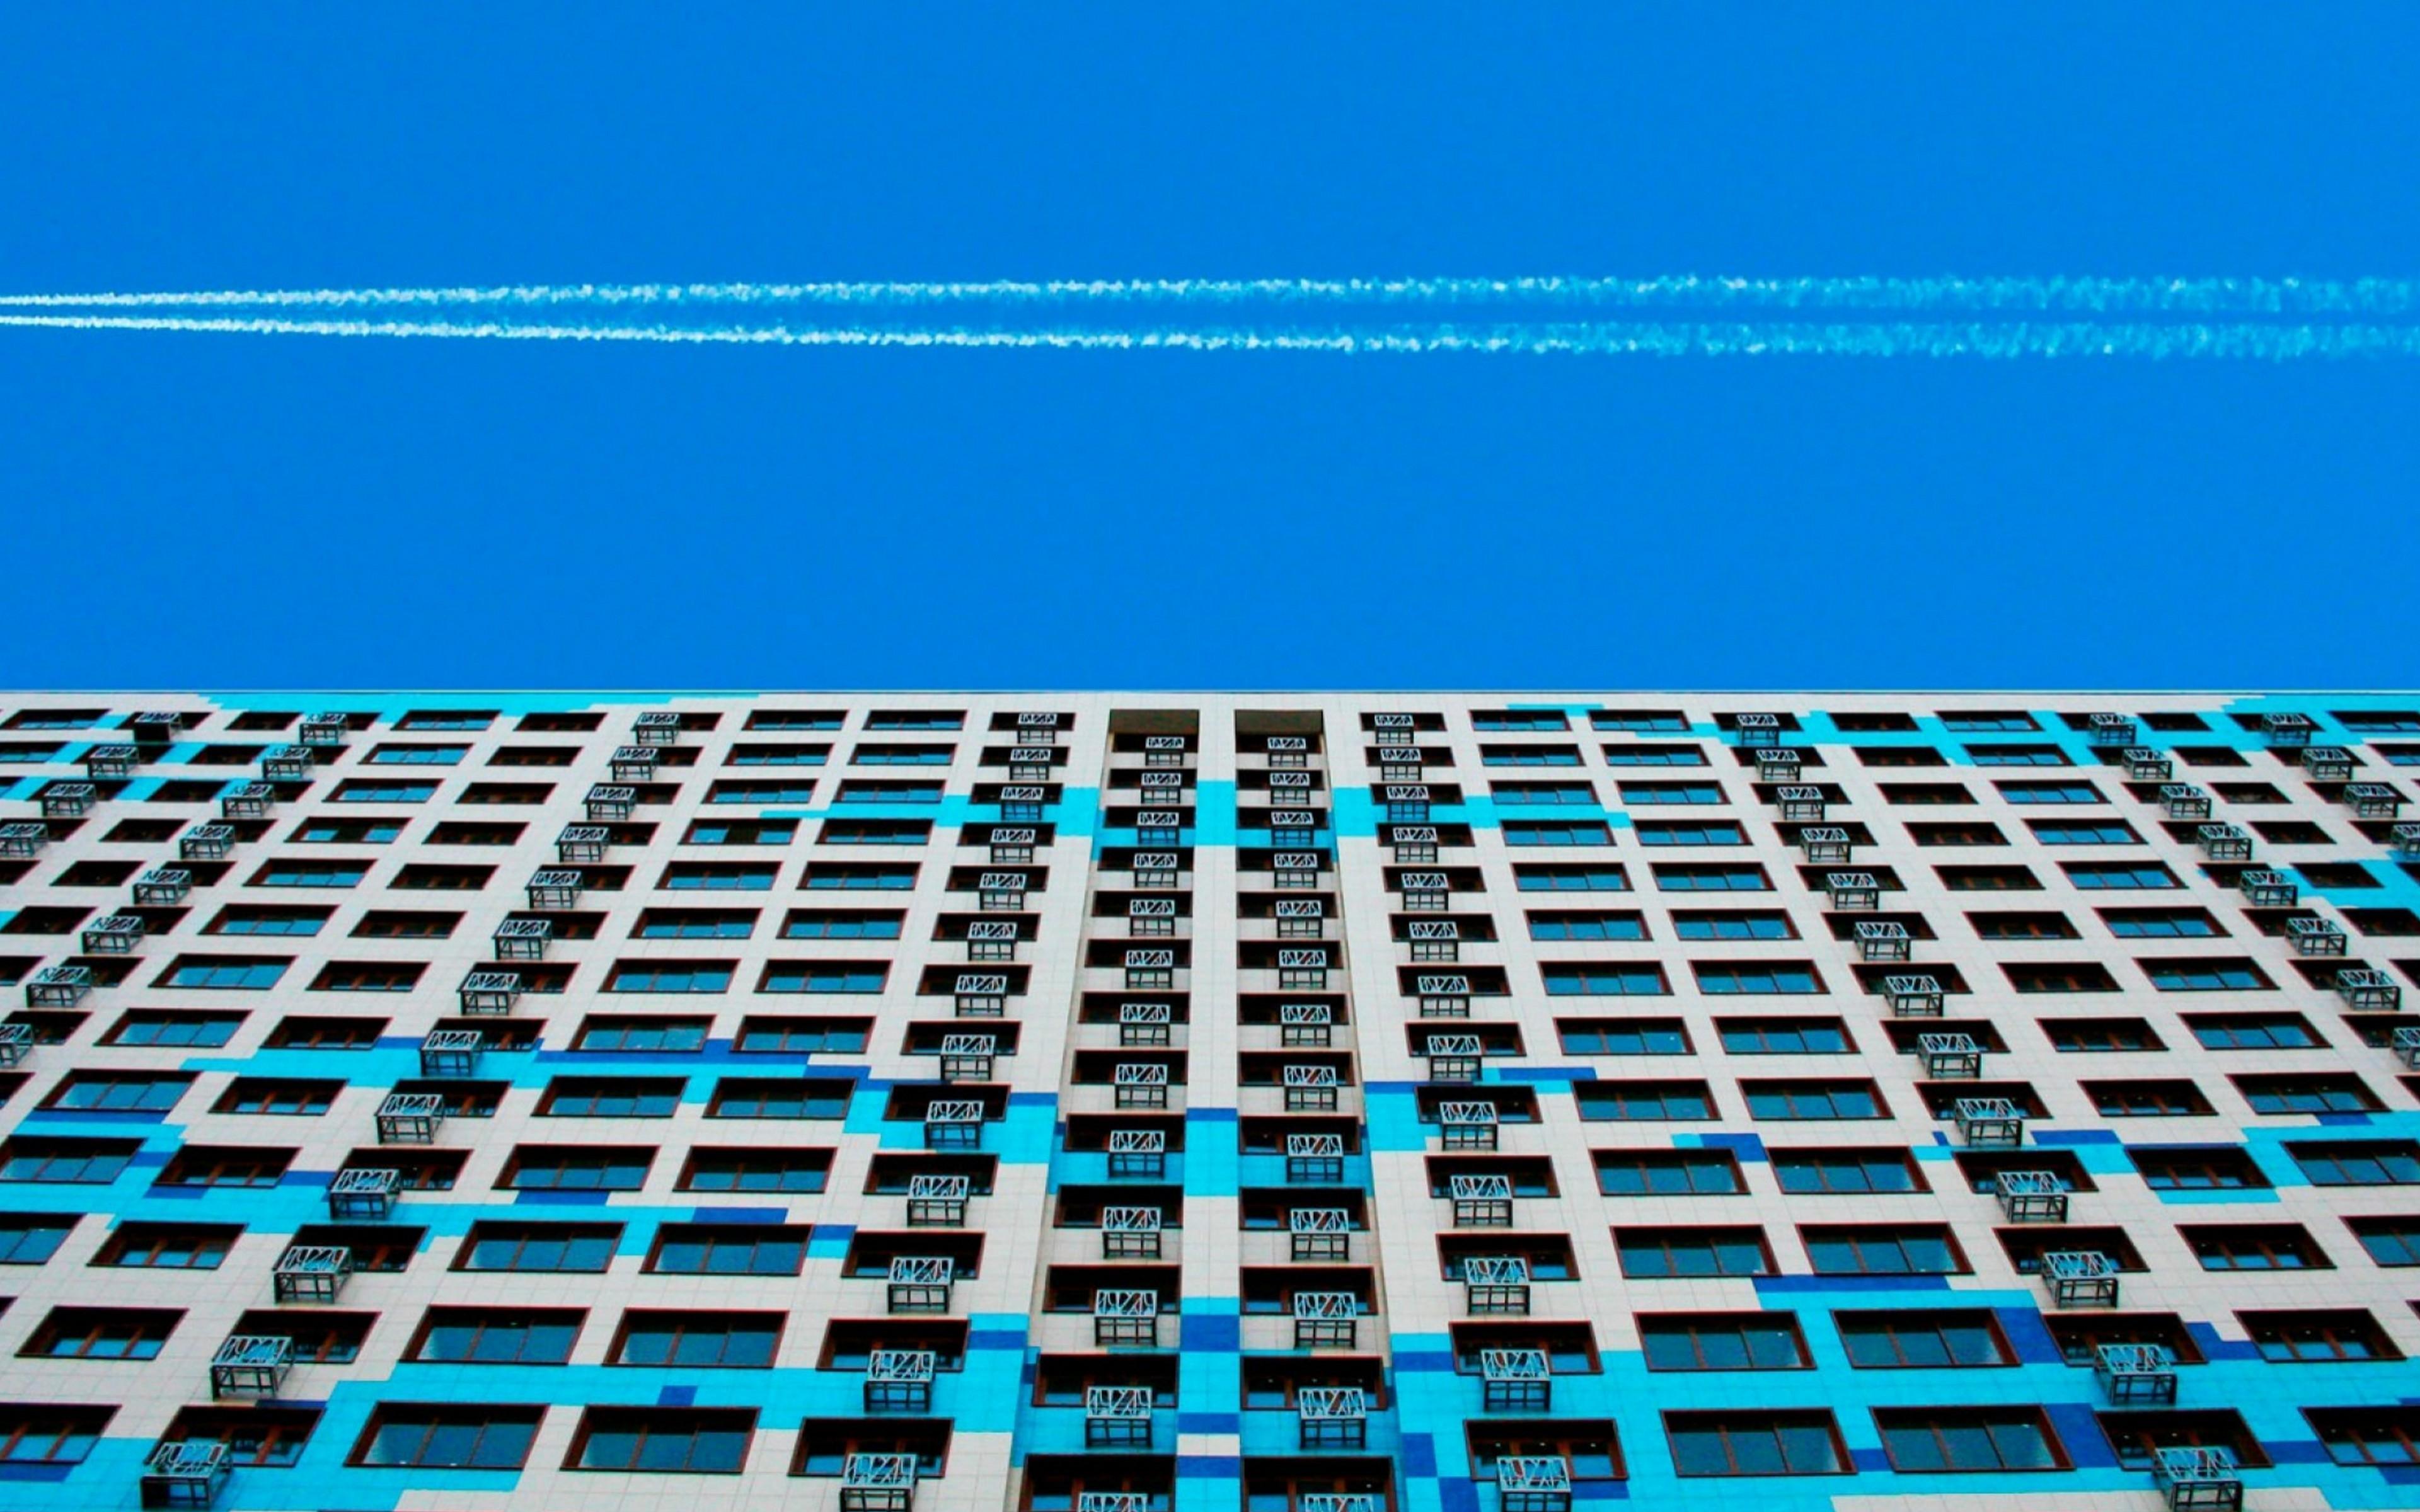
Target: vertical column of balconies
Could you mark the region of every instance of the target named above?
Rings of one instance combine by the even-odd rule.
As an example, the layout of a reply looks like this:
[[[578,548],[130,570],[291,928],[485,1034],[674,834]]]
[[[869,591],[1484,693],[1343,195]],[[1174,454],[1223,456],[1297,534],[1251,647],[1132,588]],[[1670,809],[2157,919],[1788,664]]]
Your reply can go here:
[[[1236,931],[1237,1223],[1240,1227],[1242,1453],[1247,1490],[1255,1499],[1289,1492],[1298,1504],[1357,1507],[1389,1486],[1401,1441],[1388,1374],[1384,1281],[1372,1218],[1360,1030],[1336,861],[1341,803],[1333,783],[1327,723],[1318,711],[1246,710],[1236,715]]]
[[[1049,1193],[1042,1201],[1039,1280],[1027,1397],[1018,1405],[1024,1479],[1032,1502],[1106,1512],[1168,1512],[1178,1489],[1179,1422],[1190,1415],[1191,1364],[1180,1381],[1179,1350],[1192,1336],[1205,1257],[1194,1180],[1220,1166],[1214,1148],[1205,1167],[1194,1117],[1200,1098],[1221,1109],[1233,1099],[1201,1084],[1196,1045],[1202,962],[1193,903],[1202,828],[1198,715],[1189,710],[1111,711],[1101,762],[1094,861],[1078,927],[1066,945],[1071,1009]]]

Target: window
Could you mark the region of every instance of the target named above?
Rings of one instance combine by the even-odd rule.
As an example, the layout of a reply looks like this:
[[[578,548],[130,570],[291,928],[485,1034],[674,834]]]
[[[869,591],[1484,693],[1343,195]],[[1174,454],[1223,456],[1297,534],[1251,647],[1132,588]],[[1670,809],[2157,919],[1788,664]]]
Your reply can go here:
[[[297,1153],[292,1149],[252,1147],[193,1145],[182,1145],[162,1168],[154,1185],[161,1187],[263,1188],[275,1187]]]
[[[1787,915],[1776,912],[1739,911],[1676,911],[1672,917],[1676,937],[1684,940],[1778,940],[1798,937]]]
[[[1930,847],[1980,847],[2002,846],[2009,843],[1997,825],[1981,819],[1947,823],[1910,823],[1907,826],[1911,839],[1916,845]]]
[[[1682,733],[1690,728],[1683,711],[1655,709],[1606,709],[1590,711],[1589,717],[1591,728],[1598,731],[1616,731],[1635,733]]]
[[[458,913],[426,911],[373,911],[365,915],[349,933],[356,938],[429,939],[449,939],[462,918]]]
[[[2099,1018],[2040,1021],[2040,1026],[2056,1051],[2063,1053],[2106,1053],[2160,1051],[2165,1047],[2147,1023],[2138,1019]]]
[[[1737,963],[1721,964],[1692,962],[1691,966],[1699,993],[1709,995],[1820,995],[1825,991],[1812,963],[1799,962]]]
[[[2401,1360],[2404,1355],[2366,1309],[2353,1308],[2238,1313],[2237,1317],[2263,1359],[2273,1363],[2333,1363]]]
[[[1629,884],[1624,869],[1616,866],[1523,865],[1514,867],[1516,888],[1521,891],[1629,891]]]
[[[408,712],[396,721],[395,728],[400,731],[431,732],[474,732],[487,730],[497,717],[497,710],[414,710]]]
[[[1493,1477],[1499,1458],[1540,1457],[1559,1459],[1575,1481],[1626,1479],[1614,1423],[1608,1419],[1555,1419],[1529,1421],[1489,1418],[1466,1423],[1471,1470],[1476,1477]]]
[[[735,963],[728,961],[702,961],[681,962],[650,960],[616,963],[609,974],[603,991],[613,993],[650,994],[720,994],[728,990]]]
[[[368,764],[426,765],[456,765],[462,761],[470,748],[463,745],[411,744],[381,744],[372,748],[364,761]]]
[[[1555,783],[1547,782],[1500,782],[1491,783],[1490,797],[1500,806],[1538,806],[1569,805],[1594,807],[1597,801],[1593,788],[1586,782]],[[1719,790],[1713,790],[1716,795],[1702,801],[1720,802]],[[1666,801],[1688,801],[1676,798]]]
[[[310,1080],[288,1078],[240,1076],[232,1080],[211,1109],[220,1114],[259,1116],[324,1116],[347,1084],[339,1080]]]
[[[786,743],[740,743],[733,746],[726,760],[726,764],[745,766],[821,766],[827,764],[830,748],[827,745]]]
[[[2207,911],[2197,908],[2143,908],[2135,909],[2102,909],[2097,911],[2109,933],[2118,938],[2197,938],[2217,937],[2225,933]]]
[[[808,1234],[805,1226],[754,1225],[665,1224],[660,1229],[646,1270],[667,1273],[797,1275],[802,1270]]]
[[[948,745],[887,744],[859,746],[852,755],[851,764],[865,766],[948,766],[954,762],[954,747]]]
[[[325,1016],[289,1016],[273,1026],[264,1044],[271,1049],[356,1051],[373,1049],[388,1020],[382,1019]]]
[[[2249,958],[2180,958],[2145,960],[2137,963],[2156,990],[2166,992],[2273,989],[2273,984]]]
[[[236,904],[222,909],[203,933],[219,935],[313,936],[320,933],[333,910],[326,907],[280,907]]]
[[[140,1149],[140,1140],[28,1135],[20,1134],[0,1142],[0,1180],[58,1184],[106,1184],[121,1174]]]
[[[480,890],[486,887],[493,874],[493,867],[413,864],[402,867],[392,885],[396,890]]]
[[[794,841],[797,826],[796,821],[695,821],[683,836],[682,844],[728,846],[786,845]]]
[[[182,1310],[164,1309],[94,1307],[54,1307],[19,1350],[21,1357],[102,1360],[147,1360],[155,1358],[183,1316]]]
[[[587,1314],[581,1308],[454,1306],[429,1307],[403,1357],[416,1363],[502,1365],[566,1365]]]
[[[2309,1023],[2297,1013],[2189,1014],[2183,1021],[2203,1048],[2217,1050],[2319,1048],[2324,1042]]]
[[[2165,866],[2155,863],[2070,863],[2060,864],[2072,887],[2086,890],[2171,889],[2180,886],[2177,878]]]
[[[164,1440],[216,1443],[225,1446],[229,1463],[238,1467],[280,1468],[295,1466],[321,1414],[318,1409],[254,1404],[238,1407],[186,1406],[177,1412],[161,1437]],[[302,1339],[296,1337],[298,1359],[302,1358]],[[240,1327],[239,1332],[258,1332]]]
[[[1622,1055],[1686,1055],[1691,1049],[1684,1026],[1680,1019],[1562,1019],[1557,1021],[1559,1040],[1564,1053],[1597,1056]]]
[[[1780,1189],[1789,1194],[1856,1195],[1919,1192],[1927,1189],[1906,1149],[1805,1149],[1775,1150],[1769,1154]]]
[[[815,909],[791,911],[783,921],[783,937],[789,939],[898,939],[901,933],[905,915],[898,911]]]
[[[582,1415],[568,1468],[657,1473],[736,1473],[743,1469],[757,1413],[753,1408],[591,1407]]]
[[[2112,820],[2087,823],[2077,821],[2036,821],[2026,822],[2036,841],[2045,844],[2143,844],[2142,838],[2125,821]]]
[[[525,1462],[545,1412],[543,1405],[450,1405],[380,1402],[349,1462],[359,1466],[441,1469],[517,1470]]]
[[[1456,1373],[1476,1376],[1482,1370],[1482,1350],[1494,1349],[1535,1349],[1547,1355],[1554,1375],[1598,1374],[1602,1366],[1590,1326],[1584,1322],[1571,1323],[1463,1323],[1449,1324]]]
[[[1651,1370],[1696,1371],[1806,1368],[1811,1362],[1795,1313],[1784,1311],[1699,1314],[1639,1315],[1637,1319],[1646,1366]]]
[[[708,1019],[658,1015],[637,1016],[597,1016],[585,1020],[574,1043],[581,1052],[690,1052],[704,1049],[710,1023]]]
[[[826,1190],[833,1152],[827,1149],[782,1149],[764,1147],[723,1149],[692,1148],[678,1184],[679,1190],[706,1192],[810,1194]]]
[[[1683,1476],[1730,1476],[1844,1473],[1849,1461],[1831,1413],[1822,1410],[1769,1411],[1745,1409],[1710,1412],[1668,1412],[1663,1417],[1677,1473]]]
[[[931,825],[927,820],[826,820],[819,830],[818,842],[822,844],[904,845],[923,845],[929,841]]]
[[[1951,891],[2042,891],[2041,884],[2030,870],[2022,866],[1943,866],[1935,869],[1946,889]]]
[[[2015,991],[2022,994],[2074,994],[2113,993],[2119,990],[2116,980],[2098,963],[2083,962],[2075,963],[2001,964],[2001,970]]]
[[[2012,805],[2094,805],[2107,801],[2098,789],[2089,781],[2024,781],[2004,780],[1993,784],[2006,801]]]
[[[914,1456],[921,1478],[941,1475],[947,1456],[953,1426],[945,1419],[899,1420],[809,1418],[801,1422],[790,1473],[801,1476],[838,1476],[848,1456],[861,1454],[906,1454]]]
[[[0,1214],[0,1265],[41,1265],[53,1257],[77,1221],[73,1215]]]
[[[1854,1049],[1843,1022],[1838,1019],[1764,1018],[1759,1019],[1726,1018],[1715,1021],[1726,1053],[1737,1055],[1786,1055],[1851,1053]]]
[[[1526,916],[1530,938],[1550,941],[1634,941],[1646,939],[1647,930],[1639,914],[1598,911],[1594,912],[1530,912]]]
[[[2267,1189],[2271,1183],[2246,1150],[2237,1146],[2190,1146],[2182,1147],[2126,1146],[2126,1152],[2151,1191],[2202,1191]]]
[[[1841,1311],[1834,1316],[1850,1365],[1859,1368],[1983,1367],[2014,1364],[2014,1356],[1990,1310],[1962,1308],[1913,1311]]]
[[[2088,1082],[2080,1084],[2097,1112],[2103,1118],[2150,1117],[2199,1117],[2211,1115],[2213,1108],[2191,1081],[2156,1081]]]
[[[1500,832],[1504,845],[1515,847],[1611,845],[1613,841],[1608,827],[1601,823],[1580,822],[1507,821],[1500,825]]]
[[[1761,1229],[1754,1227],[1708,1227],[1658,1228],[1615,1227],[1614,1236],[1623,1275],[1632,1279],[1718,1276],[1764,1275],[1774,1273],[1774,1263]]]
[[[1962,748],[1973,764],[1979,766],[2065,766],[2071,764],[2056,746],[2015,744],[1979,744]]]
[[[1582,764],[1579,749],[1575,746],[1528,746],[1506,744],[1488,744],[1481,747],[1481,764],[1487,766],[1576,767]]]
[[[537,1106],[538,1116],[565,1118],[671,1118],[677,1107],[686,1080],[678,1077],[625,1077],[561,1076],[550,1083]]]
[[[611,1364],[653,1366],[770,1367],[786,1320],[780,1312],[683,1312],[631,1310],[625,1314],[623,1323],[607,1357]]]
[[[751,936],[758,916],[757,910],[648,909],[642,913],[632,933],[634,938],[656,939],[743,939]]]
[[[1651,963],[1553,963],[1541,967],[1544,989],[1549,995],[1668,995],[1670,990],[1660,967]]]
[[[399,837],[404,826],[401,823],[391,821],[313,819],[301,824],[288,837],[291,841],[308,843],[344,843],[390,844]]]
[[[1592,1152],[1600,1191],[1611,1196],[1646,1196],[1734,1195],[1745,1190],[1735,1155],[1722,1150],[1612,1149]]]
[[[713,782],[708,788],[706,801],[709,804],[744,804],[752,805],[811,802],[814,795],[816,786],[812,780],[798,779],[776,781],[758,780],[751,781],[725,780]]]
[[[808,867],[803,885],[809,890],[908,890],[914,887],[918,874],[917,866],[878,866],[824,863]]]
[[[499,1189],[528,1191],[634,1191],[644,1186],[655,1151],[651,1147],[522,1146],[517,1147],[498,1180]]]
[[[407,993],[414,989],[426,968],[426,963],[411,962],[366,963],[363,962],[332,962],[323,966],[312,982],[309,990],[328,992],[359,992]]]
[[[1964,1273],[1970,1268],[1946,1225],[1802,1226],[1801,1238],[1817,1274],[1945,1274]]]
[[[2068,1469],[2067,1458],[2038,1407],[1930,1408],[1874,1409],[1873,1415],[1893,1468],[1900,1473],[2048,1471]]]
[[[482,1221],[473,1224],[457,1254],[456,1270],[551,1273],[601,1273],[606,1271],[622,1235],[622,1225],[548,1222]]]
[[[198,1225],[129,1221],[117,1225],[92,1261],[95,1266],[123,1268],[217,1270],[242,1228],[232,1225]]]
[[[761,1079],[726,1076],[719,1080],[706,1112],[710,1119],[840,1119],[845,1118],[854,1083],[845,1079],[785,1077]]]
[[[25,1404],[0,1404],[0,1465],[70,1465],[81,1463],[94,1448],[117,1408],[111,1406],[74,1406]]]
[[[194,1083],[193,1077],[175,1072],[69,1072],[41,1102],[43,1108],[60,1113],[166,1113]]]
[[[290,1237],[293,1245],[342,1247],[350,1250],[355,1273],[403,1273],[427,1236],[424,1227],[397,1225],[334,1224],[305,1224],[297,1228]],[[408,1183],[413,1175],[409,1169],[404,1173]]]
[[[2180,1226],[2180,1232],[2204,1271],[2252,1271],[2332,1269],[2333,1263],[2299,1224],[2281,1223],[2230,1226]]]
[[[2420,1184],[2420,1142],[2404,1139],[2288,1143],[2284,1148],[2314,1185],[2337,1186]]]
[[[1709,782],[1623,782],[1619,785],[1621,800],[1625,806],[1721,805],[1728,801],[1719,784]]]
[[[2271,1463],[2268,1456],[2238,1413],[2230,1410],[2176,1411],[2145,1410],[2140,1408],[2096,1413],[2099,1424],[2113,1447],[2119,1466],[2140,1472],[2150,1469],[2156,1449],[2173,1447],[2215,1447],[2229,1450],[2237,1465],[2257,1469]]]
[[[842,728],[845,714],[836,710],[756,710],[749,715],[745,728],[751,731],[835,731]]]
[[[2358,1076],[2348,1074],[2246,1073],[2229,1077],[2257,1114],[2333,1113],[2364,1113],[2383,1111],[2383,1104]]]
[[[770,890],[780,869],[773,863],[676,862],[666,865],[659,885],[667,890]]]
[[[2420,1219],[2401,1217],[2355,1217],[2346,1219],[2347,1226],[2374,1262],[2382,1267],[2420,1266]]]
[[[733,1048],[741,1053],[853,1054],[863,1052],[873,1021],[861,1018],[798,1017],[752,1017],[743,1021]]]
[[[1745,844],[1745,835],[1738,825],[1727,822],[1690,823],[1658,821],[1637,823],[1633,829],[1643,846],[1726,846]]]
[[[1707,1119],[1714,1117],[1712,1095],[1703,1082],[1595,1081],[1574,1083],[1575,1100],[1582,1120],[1639,1121],[1680,1121]]]
[[[332,801],[340,802],[415,804],[425,802],[434,795],[437,784],[430,782],[413,782],[353,779],[341,782],[331,795]]]
[[[1606,745],[1601,748],[1606,765],[1615,767],[1701,767],[1708,764],[1700,747],[1689,745],[1658,745],[1642,744],[1634,746]]]
[[[223,990],[265,991],[274,986],[291,963],[291,958],[214,956],[180,956],[172,961],[154,984],[159,987],[190,990]]]
[[[836,962],[774,961],[767,964],[756,988],[758,993],[810,994],[871,994],[882,992],[887,977],[888,964],[879,961]]]
[[[1664,891],[1771,891],[1773,887],[1762,868],[1758,866],[1672,865],[1659,864],[1652,868],[1657,887]]]
[[[2420,1464],[2420,1409],[2400,1406],[2305,1409],[2304,1414],[2333,1461],[2340,1465],[2369,1465],[2405,1467]]]
[[[133,1010],[123,1015],[101,1039],[102,1043],[116,1046],[144,1047],[214,1048],[227,1044],[246,1018],[243,1013],[182,1011]]]
[[[1866,1081],[1744,1081],[1741,1086],[1752,1118],[1761,1120],[1849,1119],[1881,1119],[1886,1115],[1873,1083]]]

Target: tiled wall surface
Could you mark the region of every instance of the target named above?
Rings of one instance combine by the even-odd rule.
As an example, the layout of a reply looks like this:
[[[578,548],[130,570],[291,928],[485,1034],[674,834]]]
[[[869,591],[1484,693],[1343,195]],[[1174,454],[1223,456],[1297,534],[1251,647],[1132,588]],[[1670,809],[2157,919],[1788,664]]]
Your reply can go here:
[[[1595,1500],[1675,1509],[2420,1506],[2420,1041],[2400,1007],[2420,978],[2420,695],[78,695],[0,694],[0,1505],[376,1508],[761,1506],[1134,1512],[1559,1512]]]

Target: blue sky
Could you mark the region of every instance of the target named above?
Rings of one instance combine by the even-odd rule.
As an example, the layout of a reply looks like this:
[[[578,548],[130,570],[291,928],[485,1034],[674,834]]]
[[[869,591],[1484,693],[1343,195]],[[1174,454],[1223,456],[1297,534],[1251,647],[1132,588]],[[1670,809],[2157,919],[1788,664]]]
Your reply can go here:
[[[23,686],[1380,687],[2407,686],[2414,682],[2408,564],[2420,559],[2420,363],[2141,363],[713,350],[0,331],[0,488],[13,612],[0,631],[0,683]],[[9,8],[0,28],[0,292],[570,281],[1717,272],[2410,275],[2420,6],[1624,5],[1423,8],[918,6]]]

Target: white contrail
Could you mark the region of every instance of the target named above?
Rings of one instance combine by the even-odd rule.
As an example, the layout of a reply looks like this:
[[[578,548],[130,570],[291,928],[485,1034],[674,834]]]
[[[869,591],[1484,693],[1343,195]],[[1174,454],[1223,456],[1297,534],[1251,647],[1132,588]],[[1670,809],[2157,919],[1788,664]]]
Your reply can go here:
[[[2397,317],[2420,314],[2420,281],[2395,278],[1816,277],[1774,279],[1683,275],[1633,278],[1604,277],[1175,280],[656,284],[301,289],[0,296],[0,306],[23,308],[380,308],[794,305],[906,310],[933,305],[1043,306],[1173,306],[1204,309],[1240,304],[1396,306],[1555,305],[1603,312],[1773,311],[1823,315],[1880,311],[1994,317],[2030,315]]]
[[[2268,361],[2420,356],[2420,326],[2221,323],[2069,322],[1509,322],[1460,326],[1439,323],[1328,327],[1286,323],[1109,329],[738,325],[699,326],[532,322],[507,318],[473,321],[121,315],[0,315],[0,327],[363,337],[798,347],[1385,353],[1500,353],[1525,355],[1733,356],[2215,359]]]

